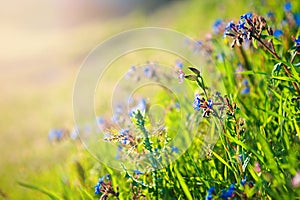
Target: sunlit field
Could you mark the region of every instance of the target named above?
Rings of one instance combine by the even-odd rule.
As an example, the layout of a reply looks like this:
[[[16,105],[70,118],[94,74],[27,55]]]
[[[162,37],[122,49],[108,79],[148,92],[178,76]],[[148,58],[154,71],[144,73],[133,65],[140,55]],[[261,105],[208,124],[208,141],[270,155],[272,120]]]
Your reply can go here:
[[[32,0],[25,2],[3,2],[0,19],[1,23],[0,89],[1,93],[0,104],[1,115],[0,126],[0,199],[296,199],[300,198],[300,164],[299,159],[300,117],[300,75],[300,28],[300,3],[296,1],[287,2],[259,1],[250,2],[242,1],[159,1],[139,3],[134,1],[88,2],[78,0],[74,2],[68,1],[40,2]],[[100,131],[78,126],[79,133],[74,131],[78,125],[74,120],[73,94],[77,76],[89,53],[102,42],[121,32],[144,27],[157,27],[171,29],[188,36],[192,41],[182,41],[192,55],[203,59],[203,63],[194,65],[171,52],[149,49],[136,50],[117,58],[112,62],[98,82],[94,97],[94,109]],[[132,94],[131,111],[123,110],[118,113],[115,103],[122,94]],[[137,88],[133,87],[144,80],[158,83],[162,76],[168,80],[162,89],[159,85]],[[178,88],[188,87],[177,95],[167,88],[178,84]],[[116,113],[129,119],[126,123],[114,119]],[[174,69],[174,74],[163,74],[160,68]],[[118,91],[117,84],[123,84],[125,89]],[[109,51],[117,50],[118,45],[110,47]],[[98,159],[105,154],[109,161]],[[126,91],[126,84],[135,91]],[[81,139],[91,145],[88,149]],[[117,163],[117,167],[106,163]]]

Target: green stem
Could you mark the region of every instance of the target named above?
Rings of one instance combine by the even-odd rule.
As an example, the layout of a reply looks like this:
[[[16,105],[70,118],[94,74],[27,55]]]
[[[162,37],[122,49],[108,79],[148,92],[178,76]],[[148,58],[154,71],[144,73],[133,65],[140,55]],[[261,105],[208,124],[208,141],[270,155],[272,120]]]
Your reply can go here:
[[[254,38],[262,44],[276,59],[281,60],[281,59],[276,52],[271,50],[261,39],[255,36],[252,37]],[[283,67],[288,76],[288,77],[292,78],[292,75],[290,71],[286,65],[284,64],[283,63]],[[296,82],[292,82],[292,84],[295,90],[297,91],[298,95],[300,95],[300,91],[297,83]]]

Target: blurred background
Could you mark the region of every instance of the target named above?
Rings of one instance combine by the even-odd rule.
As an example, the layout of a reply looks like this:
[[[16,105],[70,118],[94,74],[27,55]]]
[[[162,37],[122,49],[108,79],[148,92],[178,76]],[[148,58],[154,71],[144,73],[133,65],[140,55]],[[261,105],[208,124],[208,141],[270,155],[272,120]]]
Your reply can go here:
[[[73,127],[72,104],[72,97],[73,85],[78,71],[83,60],[94,47],[105,39],[124,30],[147,26],[155,26],[175,29],[196,39],[205,37],[206,33],[210,31],[213,23],[216,19],[233,16],[233,12],[240,14],[248,10],[245,2],[225,1],[221,3],[215,0],[205,1],[171,0],[44,0],[28,0],[24,1],[3,1],[0,10],[0,42],[1,46],[0,53],[0,89],[1,93],[0,100],[1,117],[0,122],[0,150],[1,154],[0,163],[0,198],[15,199],[36,199],[45,198],[36,192],[22,188],[15,183],[19,180],[31,182],[49,187],[56,184],[55,177],[62,171],[67,160],[78,151],[77,146],[70,142],[66,142],[59,144],[50,144],[47,139],[49,130],[54,127],[63,127],[69,129]],[[52,180],[39,178],[47,174],[52,176]]]

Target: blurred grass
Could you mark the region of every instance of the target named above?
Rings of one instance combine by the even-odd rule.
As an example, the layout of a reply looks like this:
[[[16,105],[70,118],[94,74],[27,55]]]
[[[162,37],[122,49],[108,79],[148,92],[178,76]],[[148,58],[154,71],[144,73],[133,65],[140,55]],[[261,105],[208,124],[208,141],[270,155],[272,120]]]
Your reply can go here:
[[[1,91],[0,108],[2,114],[0,124],[0,132],[1,136],[0,145],[1,158],[0,163],[0,191],[6,194],[11,199],[48,199],[43,194],[25,189],[16,185],[17,180],[29,182],[46,187],[50,190],[55,190],[59,181],[64,173],[63,169],[72,156],[78,154],[77,145],[68,141],[54,145],[50,145],[47,140],[48,130],[53,127],[64,127],[69,128],[73,127],[72,108],[72,98],[73,84],[81,62],[92,48],[104,39],[116,33],[132,28],[147,26],[158,26],[177,30],[196,38],[203,38],[216,18],[226,18],[234,13],[241,14],[249,9],[244,1],[213,1],[178,1],[148,15],[136,11],[123,18],[101,22],[95,22],[87,23],[66,29],[49,32],[45,31],[37,32],[24,31],[17,29],[6,30],[5,34],[16,38],[14,44],[7,42],[3,45],[9,47],[3,54],[1,61],[0,87]],[[136,64],[136,60],[128,59],[128,65]],[[110,90],[102,91],[101,95],[106,96]],[[113,84],[108,81],[104,84]]]

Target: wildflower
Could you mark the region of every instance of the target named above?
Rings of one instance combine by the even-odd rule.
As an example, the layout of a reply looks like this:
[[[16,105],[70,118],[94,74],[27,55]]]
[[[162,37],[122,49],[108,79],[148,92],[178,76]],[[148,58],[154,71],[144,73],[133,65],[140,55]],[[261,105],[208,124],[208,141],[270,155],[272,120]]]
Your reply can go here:
[[[178,109],[180,109],[180,104],[177,102],[175,102],[174,107]]]
[[[270,11],[267,13],[267,17],[269,18],[273,18],[274,17],[274,13]]]
[[[176,66],[180,69],[184,68],[183,67],[183,62],[179,60],[176,61]]]
[[[237,79],[241,80],[242,79],[242,75],[238,72],[243,72],[244,70],[243,65],[240,63],[239,63],[236,70],[235,71]]]
[[[145,99],[143,97],[142,99],[138,101],[136,106],[132,108],[130,112],[129,111],[129,116],[133,117],[132,116],[134,115],[132,114],[138,111],[138,110],[143,113],[146,111],[147,104]]]
[[[138,175],[145,174],[139,170],[133,170],[133,173],[136,175]]]
[[[212,109],[213,105],[213,103],[212,99],[208,99],[207,103],[208,103],[207,107],[211,109]]]
[[[123,136],[122,144],[126,145],[128,140],[128,136],[129,130],[127,129],[121,129],[119,132],[119,134]]]
[[[250,93],[250,87],[247,79],[246,78],[243,82],[243,84],[245,87],[241,92],[242,95],[245,95]]]
[[[286,12],[290,12],[292,8],[292,6],[291,2],[288,2],[284,4],[284,11]]]
[[[104,129],[105,123],[105,119],[102,117],[96,117],[96,126],[97,124],[98,131],[102,131]]]
[[[245,24],[246,22],[240,20],[239,22],[240,23],[236,25],[237,29],[245,29]]]
[[[230,21],[225,28],[225,31],[228,31],[234,28],[235,26],[236,25],[232,22],[234,21]]]
[[[171,153],[174,153],[172,152],[177,153],[179,152],[179,149],[177,147],[173,146],[171,148]]]
[[[181,83],[183,82],[185,75],[185,73],[180,69],[179,68],[178,75],[178,82]]]
[[[297,187],[300,186],[300,171],[298,171],[296,175],[292,178],[291,182],[293,187]]]
[[[152,68],[150,66],[146,66],[144,69],[144,75],[149,78],[152,78],[154,73]]]
[[[254,164],[254,168],[255,172],[260,173],[261,172],[261,168],[259,162],[255,162]]]
[[[242,186],[244,186],[247,181],[247,177],[246,176],[242,179],[241,180],[240,182]]]
[[[240,19],[243,19],[248,20],[252,19],[252,16],[253,14],[249,12],[245,14],[240,17]]]
[[[297,39],[295,37],[294,41],[296,44],[296,46],[299,46],[300,44],[300,34]]]
[[[129,70],[127,72],[125,76],[126,79],[128,79],[134,76],[134,75],[136,71],[136,67],[135,66],[131,66]]]
[[[283,35],[283,31],[281,30],[276,29],[273,34],[276,38],[278,38]]]
[[[49,141],[59,141],[63,138],[64,134],[64,130],[62,129],[51,129],[48,134],[48,137]]]
[[[95,194],[100,194],[101,192],[101,188],[105,178],[105,176],[104,176],[99,179],[97,184],[96,185],[95,187],[94,185],[95,190]]]
[[[200,99],[200,95],[198,94],[195,95],[193,106],[195,111],[196,110],[199,111],[201,107],[202,108],[203,108],[203,104],[202,104],[204,101],[204,99]]]
[[[74,127],[70,134],[70,138],[73,140],[76,140],[78,137],[79,128],[78,127]]]
[[[271,28],[267,26],[266,20],[261,16],[257,16],[252,14],[253,13],[246,13],[240,17],[239,23],[236,25],[232,22],[233,21],[229,22],[225,29],[224,36],[229,36],[233,38],[233,40],[231,46],[232,47],[236,46],[234,45],[241,46],[244,42],[245,41],[249,41],[253,39],[251,38],[260,38],[263,30],[268,30],[269,35],[273,34],[272,33],[272,29]]]
[[[233,197],[235,188],[234,184],[231,184],[229,188],[227,189],[229,190],[223,190],[220,197],[224,199],[227,199]]]
[[[215,191],[215,189],[213,186],[209,188],[208,193],[206,197],[206,200],[212,200],[213,199],[213,195]]]
[[[213,27],[213,32],[216,34],[220,33],[222,25],[223,25],[223,21],[220,19],[218,19],[214,22]]]

